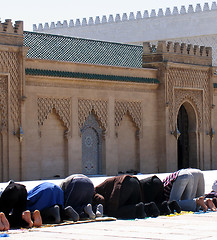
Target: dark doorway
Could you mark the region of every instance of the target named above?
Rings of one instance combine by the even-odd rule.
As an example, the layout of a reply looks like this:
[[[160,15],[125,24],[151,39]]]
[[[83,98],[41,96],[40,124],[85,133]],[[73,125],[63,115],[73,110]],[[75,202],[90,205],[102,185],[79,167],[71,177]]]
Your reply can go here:
[[[188,114],[184,106],[182,105],[180,108],[178,115],[177,124],[178,130],[179,130],[181,134],[178,139],[178,147],[177,145],[178,153],[178,169],[186,168],[190,167],[189,160],[189,123]]]
[[[200,163],[198,157],[198,138],[197,117],[195,109],[192,104],[188,103],[190,102],[186,102],[181,105],[181,106],[178,113],[177,122],[177,127],[181,134],[178,139],[177,144],[178,169],[186,168],[190,167],[195,168],[200,168]]]

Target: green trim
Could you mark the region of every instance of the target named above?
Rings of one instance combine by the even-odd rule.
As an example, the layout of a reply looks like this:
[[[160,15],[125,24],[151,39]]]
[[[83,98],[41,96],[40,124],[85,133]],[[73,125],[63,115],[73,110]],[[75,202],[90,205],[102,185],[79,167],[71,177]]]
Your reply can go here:
[[[150,83],[159,84],[160,83],[157,79],[153,78],[132,77],[128,76],[106,75],[100,74],[83,73],[79,72],[71,72],[61,71],[49,70],[35,69],[27,68],[26,67],[25,72],[27,75],[46,76],[56,77],[75,78],[90,79],[103,80],[114,81],[131,82],[146,83]]]
[[[213,83],[213,87],[216,88],[217,88],[217,83]]]

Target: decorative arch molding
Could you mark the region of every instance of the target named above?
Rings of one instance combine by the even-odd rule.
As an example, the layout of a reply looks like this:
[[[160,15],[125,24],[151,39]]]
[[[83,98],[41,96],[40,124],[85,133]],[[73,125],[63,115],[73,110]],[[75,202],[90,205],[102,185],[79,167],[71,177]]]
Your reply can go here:
[[[211,112],[210,105],[211,107],[210,96],[210,69],[190,69],[186,68],[170,67],[167,72],[166,97],[166,102],[168,103],[169,111],[169,123],[170,131],[174,131],[176,124],[176,119],[179,108],[184,101],[188,101],[192,103],[196,110],[198,117],[198,130],[202,130],[202,126],[204,126],[205,130],[209,130],[211,126]]]
[[[99,125],[96,117],[94,113],[91,113],[88,117],[84,124],[83,125],[81,129],[81,133],[82,132],[86,129],[91,127],[91,128],[95,129],[95,130],[98,134],[102,134],[102,130]]]
[[[198,130],[201,130],[202,126],[202,109],[203,91],[194,91],[188,90],[176,89],[175,92],[175,97],[174,114],[173,125],[175,129],[175,127],[177,120],[178,113],[181,106],[183,104],[186,102],[188,102],[191,104],[195,111],[196,115],[198,119]]]
[[[132,119],[138,128],[141,133],[142,123],[142,111],[141,102],[127,101],[115,101],[115,125],[117,128],[120,124],[125,114],[126,115],[128,112]]]
[[[94,113],[97,119],[98,119],[101,126],[106,132],[107,128],[108,110],[108,101],[106,100],[102,100],[84,99],[78,99],[78,125],[81,130],[88,117],[91,113]]]
[[[60,118],[63,122],[64,125],[67,129],[68,133],[71,132],[71,98],[47,98],[49,97],[42,98],[42,97],[37,99],[38,111],[38,124],[39,126],[43,125],[44,121],[46,120],[48,116],[52,111],[54,108],[56,111],[56,112]]]

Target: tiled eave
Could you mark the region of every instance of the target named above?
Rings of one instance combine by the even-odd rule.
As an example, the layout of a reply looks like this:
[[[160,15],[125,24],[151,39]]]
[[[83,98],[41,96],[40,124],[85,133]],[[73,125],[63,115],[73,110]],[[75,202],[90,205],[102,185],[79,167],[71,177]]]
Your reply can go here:
[[[116,81],[117,82],[128,82],[143,83],[158,84],[160,83],[158,79],[154,78],[147,78],[139,77],[125,76],[111,75],[95,74],[91,73],[75,72],[62,71],[50,70],[34,69],[30,68],[26,68],[25,71],[26,75],[41,76],[57,77],[60,78],[60,77],[65,78],[75,78],[79,79],[96,80]]]

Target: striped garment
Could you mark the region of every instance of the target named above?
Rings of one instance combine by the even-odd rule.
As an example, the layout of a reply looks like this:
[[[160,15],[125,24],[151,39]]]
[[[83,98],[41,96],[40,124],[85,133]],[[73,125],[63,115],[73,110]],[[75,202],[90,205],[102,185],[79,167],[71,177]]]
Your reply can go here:
[[[172,186],[174,182],[177,178],[180,171],[179,169],[178,171],[177,171],[173,173],[172,173],[163,180],[164,190],[164,195],[167,201],[169,200],[170,195],[172,187]]]

